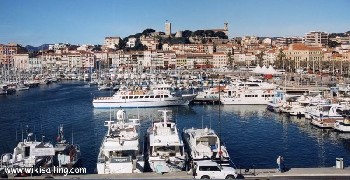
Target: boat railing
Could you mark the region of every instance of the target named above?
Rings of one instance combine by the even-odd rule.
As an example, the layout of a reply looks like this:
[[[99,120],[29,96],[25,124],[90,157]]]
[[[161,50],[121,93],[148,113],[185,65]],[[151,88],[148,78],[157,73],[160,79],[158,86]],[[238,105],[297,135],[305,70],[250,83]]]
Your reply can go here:
[[[99,100],[108,100],[113,98],[110,97],[97,97],[94,99]]]

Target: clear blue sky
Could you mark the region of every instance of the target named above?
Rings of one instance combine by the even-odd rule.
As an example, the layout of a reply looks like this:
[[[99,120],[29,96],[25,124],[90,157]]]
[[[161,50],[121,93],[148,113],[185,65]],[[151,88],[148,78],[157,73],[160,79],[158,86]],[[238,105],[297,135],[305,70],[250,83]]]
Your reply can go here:
[[[158,31],[164,31],[164,24],[167,19],[172,23],[172,32],[189,29],[193,31],[199,29],[222,28],[224,22],[229,22],[229,38],[247,35],[264,36],[301,36],[308,31],[315,30],[330,32],[344,32],[350,30],[350,0],[345,0],[0,0],[0,43],[5,44],[13,42],[25,45],[29,44],[36,46],[46,43],[96,44],[102,44],[105,36],[118,36],[123,37],[140,32],[147,28],[152,28]]]

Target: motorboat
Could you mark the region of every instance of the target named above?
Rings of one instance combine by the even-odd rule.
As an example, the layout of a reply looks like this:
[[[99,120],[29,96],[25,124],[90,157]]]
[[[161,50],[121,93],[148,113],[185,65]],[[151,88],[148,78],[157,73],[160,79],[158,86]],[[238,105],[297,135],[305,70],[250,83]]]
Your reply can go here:
[[[148,162],[150,167],[153,172],[162,173],[168,172],[181,171],[185,169],[186,165],[186,156],[184,150],[184,145],[178,129],[175,122],[172,121],[170,116],[167,114],[171,112],[170,110],[159,110],[162,114],[162,119],[153,121],[152,126],[148,129],[146,142],[148,150]]]
[[[75,144],[73,144],[73,137],[71,143],[67,142],[67,141],[64,136],[63,125],[60,125],[58,131],[58,137],[56,138],[57,142],[54,147],[55,149],[55,155],[53,161],[54,165],[58,167],[66,167],[70,168],[75,167],[81,167],[82,163],[81,157],[81,153],[79,145]]]
[[[214,161],[223,165],[230,165],[230,159],[229,154],[225,145],[220,141],[219,137],[215,132],[214,130],[206,127],[206,128],[197,129],[195,128],[185,129],[183,132],[183,136],[185,143],[187,146],[187,150],[190,157],[193,161],[210,160]]]
[[[30,168],[51,167],[52,165],[52,160],[55,153],[55,149],[50,142],[44,142],[44,136],[42,137],[42,141],[33,140],[33,133],[29,131],[28,126],[26,132],[27,138],[18,143],[14,149],[13,153],[6,153],[1,156],[1,168],[11,168],[15,167],[20,168]],[[21,176],[28,175],[41,175],[33,171],[33,174],[28,174],[22,173]]]
[[[350,119],[348,118],[343,119],[345,120],[340,120],[336,121],[333,128],[337,131],[342,132],[348,132],[346,133],[350,132]]]
[[[139,141],[139,129],[140,123],[139,119],[127,119],[125,110],[121,109],[117,111],[117,121],[115,122],[110,119],[109,121],[106,121],[107,132],[102,141],[99,152],[97,160],[97,174],[108,174],[131,173],[136,173],[143,172],[144,166],[144,162]]]

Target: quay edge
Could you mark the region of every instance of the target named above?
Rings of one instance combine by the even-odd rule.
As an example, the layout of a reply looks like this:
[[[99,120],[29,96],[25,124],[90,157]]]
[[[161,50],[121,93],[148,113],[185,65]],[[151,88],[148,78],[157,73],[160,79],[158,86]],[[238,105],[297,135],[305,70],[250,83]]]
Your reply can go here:
[[[350,179],[350,167],[346,167],[343,169],[332,167],[321,167],[319,168],[291,168],[286,171],[282,173],[278,172],[277,168],[273,169],[237,169],[237,172],[242,174],[245,179]],[[68,175],[69,176],[52,175],[48,175],[28,177],[16,177],[16,179],[45,179],[49,178],[60,179],[193,179],[193,176],[184,171],[179,172],[174,172],[162,174],[153,173],[119,174],[106,174],[108,175],[92,174]]]

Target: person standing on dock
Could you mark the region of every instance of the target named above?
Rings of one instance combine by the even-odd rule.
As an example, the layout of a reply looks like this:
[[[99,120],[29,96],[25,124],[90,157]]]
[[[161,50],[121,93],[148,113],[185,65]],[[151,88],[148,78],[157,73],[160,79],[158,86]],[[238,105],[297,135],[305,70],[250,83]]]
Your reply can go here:
[[[281,160],[282,160],[281,156],[278,156],[277,160],[276,161],[276,162],[278,166],[278,171],[281,172],[282,172],[281,165]]]

